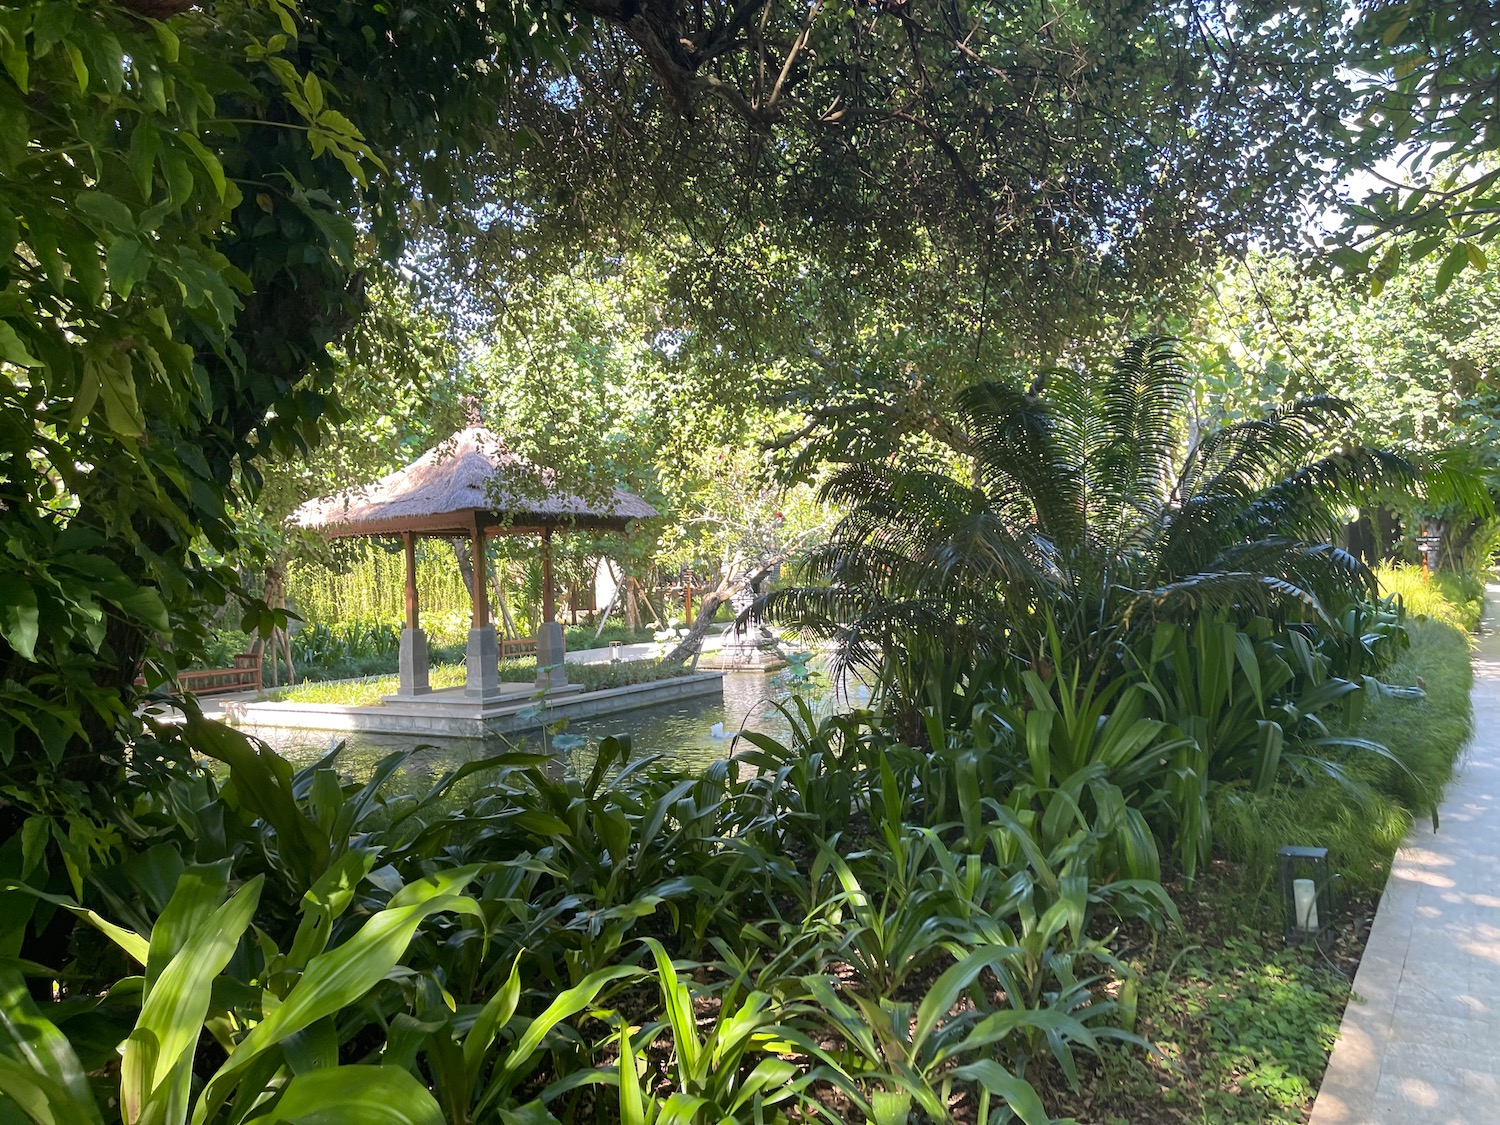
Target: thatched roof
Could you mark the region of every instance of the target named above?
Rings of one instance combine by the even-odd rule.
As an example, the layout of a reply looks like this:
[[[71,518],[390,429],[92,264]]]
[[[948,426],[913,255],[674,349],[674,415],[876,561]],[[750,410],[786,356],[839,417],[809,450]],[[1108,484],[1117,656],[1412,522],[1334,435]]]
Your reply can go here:
[[[469,535],[476,525],[518,532],[535,531],[550,527],[622,530],[630,520],[655,517],[658,511],[637,496],[618,488],[603,502],[591,502],[568,492],[548,491],[544,497],[520,496],[504,487],[505,479],[516,480],[516,474],[539,474],[544,483],[550,475],[506,448],[493,432],[473,426],[450,437],[406,467],[366,486],[306,502],[291,515],[289,523],[336,537],[393,535],[408,531],[429,535]]]

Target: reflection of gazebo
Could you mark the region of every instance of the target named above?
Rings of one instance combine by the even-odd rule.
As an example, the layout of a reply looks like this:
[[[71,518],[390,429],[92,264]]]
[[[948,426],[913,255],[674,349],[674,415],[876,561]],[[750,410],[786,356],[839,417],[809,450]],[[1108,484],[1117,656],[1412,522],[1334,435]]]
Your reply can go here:
[[[510,451],[488,430],[473,426],[454,435],[407,466],[365,487],[306,502],[292,515],[290,523],[334,537],[400,537],[404,543],[406,622],[400,649],[400,696],[417,696],[430,692],[426,638],[420,628],[415,577],[415,540],[418,536],[471,539],[473,555],[472,622],[468,641],[465,698],[481,702],[500,698],[497,634],[490,617],[484,545],[487,536],[533,534],[542,537],[543,621],[537,637],[538,685],[564,687],[562,629],[557,623],[550,540],[557,529],[624,530],[631,520],[657,516],[655,508],[621,488],[600,503],[547,488],[550,476]],[[520,495],[514,483],[525,475],[544,489],[539,497]]]

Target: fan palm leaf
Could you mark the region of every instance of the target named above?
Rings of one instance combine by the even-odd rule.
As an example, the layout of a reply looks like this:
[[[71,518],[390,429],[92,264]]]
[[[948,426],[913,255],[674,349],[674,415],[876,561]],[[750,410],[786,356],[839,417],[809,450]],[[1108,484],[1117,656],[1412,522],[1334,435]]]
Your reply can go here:
[[[803,560],[809,585],[773,593],[761,605],[778,618],[838,643],[843,661],[868,664],[936,642],[986,662],[1014,651],[1036,660],[1045,656],[1044,619],[1052,622],[1082,659],[1105,661],[1155,620],[1210,611],[1262,613],[1279,604],[1321,618],[1372,586],[1372,574],[1354,557],[1330,545],[1343,509],[1382,490],[1411,487],[1417,472],[1408,460],[1387,452],[1339,443],[1354,413],[1348,403],[1327,396],[1304,399],[1206,434],[1182,456],[1189,380],[1170,339],[1149,336],[1130,345],[1103,376],[1054,369],[1032,384],[1041,394],[1000,382],[977,383],[957,396],[957,428],[969,436],[956,474],[880,461],[842,468],[822,488],[824,502],[846,509],[828,542]]]

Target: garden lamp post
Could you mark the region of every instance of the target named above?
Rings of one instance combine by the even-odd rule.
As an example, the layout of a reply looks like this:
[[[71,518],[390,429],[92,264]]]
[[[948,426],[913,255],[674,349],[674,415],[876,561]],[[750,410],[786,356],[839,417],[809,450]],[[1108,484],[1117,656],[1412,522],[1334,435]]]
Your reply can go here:
[[[1284,846],[1278,850],[1277,875],[1286,921],[1286,940],[1289,945],[1300,945],[1312,941],[1322,941],[1333,932],[1335,916],[1333,877],[1329,869],[1327,849],[1318,847]]]

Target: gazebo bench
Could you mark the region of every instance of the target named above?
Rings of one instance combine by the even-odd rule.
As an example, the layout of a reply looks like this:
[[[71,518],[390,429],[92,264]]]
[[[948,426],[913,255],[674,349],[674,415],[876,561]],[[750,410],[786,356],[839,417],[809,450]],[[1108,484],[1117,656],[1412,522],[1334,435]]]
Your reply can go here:
[[[230,668],[186,670],[178,673],[176,683],[180,690],[197,695],[207,695],[230,691],[245,690],[258,690],[262,687],[261,658],[259,654],[244,653],[233,656],[234,667]],[[138,676],[135,683],[139,686],[145,686],[144,676]]]
[[[499,641],[500,650],[499,659],[504,660],[536,655],[537,649],[537,640],[536,636],[516,638],[502,638]]]

